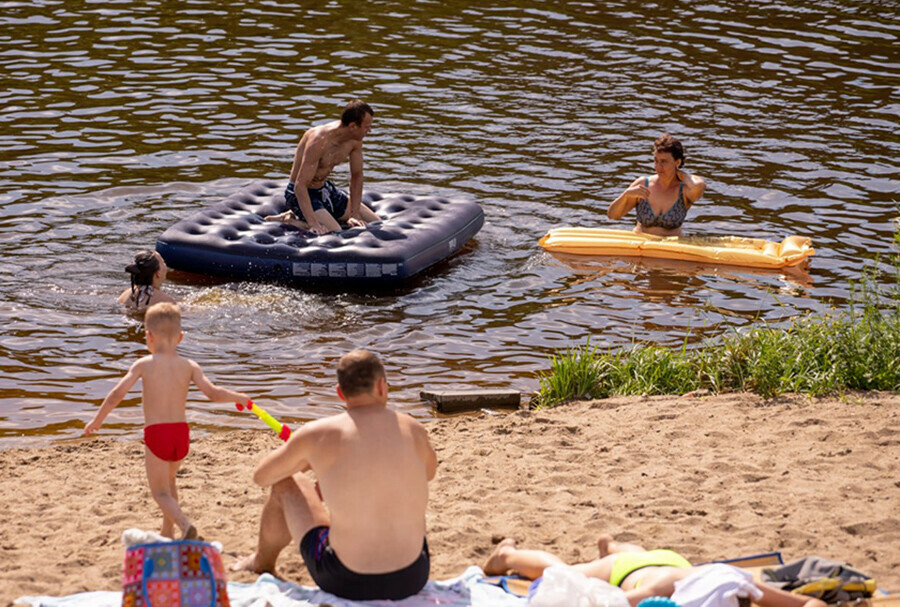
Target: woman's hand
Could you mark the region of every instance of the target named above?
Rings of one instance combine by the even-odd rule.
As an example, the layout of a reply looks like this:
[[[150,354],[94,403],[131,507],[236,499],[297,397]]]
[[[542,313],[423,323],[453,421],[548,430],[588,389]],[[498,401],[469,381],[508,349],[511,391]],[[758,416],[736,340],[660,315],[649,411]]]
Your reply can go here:
[[[649,199],[650,192],[648,187],[643,184],[642,182],[631,185],[624,193],[625,196],[636,200],[645,199]]]
[[[677,179],[683,183],[687,186],[691,186],[695,184],[694,176],[682,169],[679,169],[676,175]]]
[[[644,185],[644,178],[638,178],[614,201],[610,205],[607,211],[607,216],[611,219],[619,219],[634,208],[640,199],[649,198],[649,188]]]

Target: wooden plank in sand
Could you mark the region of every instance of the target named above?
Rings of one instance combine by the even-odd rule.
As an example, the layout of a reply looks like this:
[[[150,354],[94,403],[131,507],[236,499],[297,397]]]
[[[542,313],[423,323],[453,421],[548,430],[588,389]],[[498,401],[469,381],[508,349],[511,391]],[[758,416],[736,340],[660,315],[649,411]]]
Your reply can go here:
[[[484,408],[519,408],[521,399],[521,392],[510,390],[483,389],[475,390],[420,391],[420,398],[434,403],[439,411],[443,413],[450,413],[476,410]]]

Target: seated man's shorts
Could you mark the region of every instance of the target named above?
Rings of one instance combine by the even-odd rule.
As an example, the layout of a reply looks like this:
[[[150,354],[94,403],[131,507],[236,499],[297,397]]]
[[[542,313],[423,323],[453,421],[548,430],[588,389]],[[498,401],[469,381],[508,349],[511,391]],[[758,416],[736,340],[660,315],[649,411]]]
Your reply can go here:
[[[144,428],[144,436],[145,444],[156,457],[169,462],[176,462],[185,458],[189,451],[190,437],[189,425],[185,422],[153,424]]]
[[[325,208],[333,218],[339,221],[345,214],[349,203],[349,199],[346,193],[338,189],[332,181],[326,180],[321,188],[307,188],[313,211]],[[285,198],[288,206],[300,220],[307,221],[304,217],[295,193],[289,188],[285,193]]]
[[[378,574],[359,574],[348,569],[340,560],[328,542],[329,526],[320,526],[310,529],[304,536],[300,544],[300,552],[310,574],[320,589],[340,597],[352,600],[400,600],[418,593],[427,582],[430,570],[430,558],[428,550],[427,541],[423,540],[423,548],[418,558],[409,566],[393,572]]]

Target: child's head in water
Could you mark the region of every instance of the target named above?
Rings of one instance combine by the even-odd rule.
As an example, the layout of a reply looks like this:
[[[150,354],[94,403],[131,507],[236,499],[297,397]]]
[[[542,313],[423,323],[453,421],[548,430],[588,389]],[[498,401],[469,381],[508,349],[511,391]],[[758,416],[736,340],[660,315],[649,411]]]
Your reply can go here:
[[[167,269],[165,263],[157,252],[148,250],[143,250],[135,255],[133,263],[124,268],[131,276],[132,288],[139,286],[153,285],[157,278],[160,284],[165,280]]]
[[[174,303],[174,299],[160,291],[160,287],[166,278],[168,269],[163,259],[156,251],[144,250],[136,254],[132,263],[124,269],[130,274],[131,282],[130,290],[126,289],[119,299],[119,304],[125,304],[132,308],[142,309],[161,302],[170,302]]]
[[[180,341],[182,336],[180,308],[175,304],[164,302],[153,305],[147,310],[144,321],[145,328],[148,335],[148,347],[151,339],[154,345],[164,345],[170,347],[177,345]]]

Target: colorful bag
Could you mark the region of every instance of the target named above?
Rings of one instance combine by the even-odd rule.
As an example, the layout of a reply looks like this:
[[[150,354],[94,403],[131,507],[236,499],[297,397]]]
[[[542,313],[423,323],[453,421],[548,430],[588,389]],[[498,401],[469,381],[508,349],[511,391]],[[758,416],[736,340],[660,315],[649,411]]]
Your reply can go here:
[[[123,573],[123,590],[122,607],[230,607],[227,591],[226,577],[220,553],[213,545],[202,541],[182,540],[169,542],[158,542],[134,545],[126,549]]]

